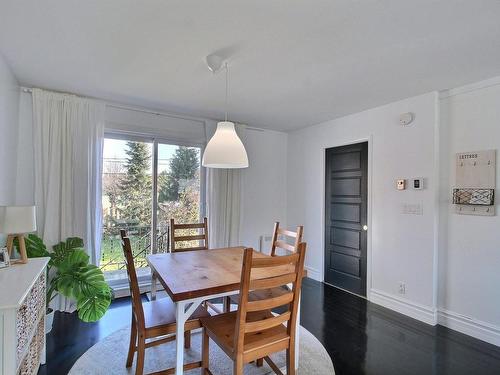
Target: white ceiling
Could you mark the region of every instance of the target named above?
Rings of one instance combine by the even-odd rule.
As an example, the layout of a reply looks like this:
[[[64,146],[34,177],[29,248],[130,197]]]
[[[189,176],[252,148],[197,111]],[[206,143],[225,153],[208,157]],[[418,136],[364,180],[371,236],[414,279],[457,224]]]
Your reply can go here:
[[[364,0],[246,0],[177,0],[0,0],[0,50],[23,85],[49,88],[166,110],[219,119],[223,113],[223,75],[211,75],[204,64],[204,57],[217,50],[229,56],[231,77],[230,120],[283,131],[298,128],[429,91],[455,87],[500,74],[500,1],[496,0]]]

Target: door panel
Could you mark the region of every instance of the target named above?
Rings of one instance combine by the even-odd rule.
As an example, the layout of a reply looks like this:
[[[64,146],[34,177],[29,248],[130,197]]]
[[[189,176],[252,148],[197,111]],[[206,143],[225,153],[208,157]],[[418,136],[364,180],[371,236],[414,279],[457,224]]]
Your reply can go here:
[[[331,189],[333,195],[346,196],[360,196],[361,182],[359,178],[337,178],[331,180]]]
[[[331,205],[331,220],[342,221],[355,222],[359,222],[360,218],[360,207],[356,204],[351,204],[337,203]]]
[[[332,162],[332,171],[343,171],[353,169],[359,169],[361,166],[361,159],[359,154],[348,153],[344,154],[339,154]]]
[[[326,206],[325,235],[325,282],[339,287],[360,295],[366,296],[366,261],[367,235],[363,228],[367,221],[367,172],[368,143],[363,143],[339,147],[326,150],[326,193],[325,202]]]
[[[359,258],[338,253],[332,253],[332,263],[336,271],[337,271],[355,276],[359,275],[360,263]]]
[[[333,245],[338,245],[351,248],[358,249],[360,248],[360,235],[359,231],[355,230],[347,230],[342,228],[333,228]]]

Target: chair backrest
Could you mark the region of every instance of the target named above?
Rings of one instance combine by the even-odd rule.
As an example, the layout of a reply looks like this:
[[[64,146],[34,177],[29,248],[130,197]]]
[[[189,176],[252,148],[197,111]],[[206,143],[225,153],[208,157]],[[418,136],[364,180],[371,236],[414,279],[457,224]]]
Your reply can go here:
[[[196,250],[207,250],[209,245],[208,242],[208,222],[206,216],[202,223],[180,224],[175,224],[174,218],[170,220],[170,251],[174,252]],[[176,235],[176,230],[196,230],[199,232],[196,234],[180,235]],[[202,246],[183,246],[180,244],[192,241],[204,242]],[[199,234],[200,229],[203,233]]]
[[[303,226],[298,226],[296,232],[290,231],[279,227],[279,222],[275,222],[274,226],[274,230],[272,239],[271,256],[276,256],[276,249],[279,248],[286,250],[292,253],[296,253],[299,245],[302,241],[303,230]],[[288,237],[293,239],[293,245],[282,239],[282,237]]]
[[[262,332],[287,322],[287,332],[292,343],[294,341],[299,299],[304,267],[306,244],[300,242],[297,252],[291,255],[261,258],[262,257],[254,257],[254,250],[250,248],[245,249],[242,270],[240,293],[240,303],[238,307],[235,331],[234,344],[237,352],[242,352],[246,333]],[[254,291],[285,286],[292,283],[292,289],[283,289],[283,294],[263,299],[249,301],[249,292]],[[272,318],[247,321],[247,313],[269,310],[285,305],[289,306],[286,311]]]
[[[120,232],[122,240],[122,247],[125,259],[132,301],[132,311],[135,317],[136,322],[139,328],[145,329],[144,313],[142,305],[142,301],[136,272],[134,262],[130,241],[125,230],[121,230]]]

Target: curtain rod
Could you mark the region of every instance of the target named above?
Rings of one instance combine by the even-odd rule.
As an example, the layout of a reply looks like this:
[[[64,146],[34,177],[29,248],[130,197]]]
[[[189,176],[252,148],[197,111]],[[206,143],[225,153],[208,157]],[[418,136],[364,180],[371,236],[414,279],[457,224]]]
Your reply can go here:
[[[88,98],[102,101],[107,107],[126,110],[156,115],[158,116],[173,117],[188,120],[196,121],[201,122],[205,122],[201,119],[196,118],[186,115],[181,115],[170,113],[139,108],[131,106],[115,103],[109,102],[98,98],[90,97],[86,97]],[[29,93],[31,94],[33,92],[33,88],[21,86],[20,88],[22,92]],[[71,95],[77,95],[76,93]]]
[[[143,113],[151,114],[159,116],[174,117],[187,120],[191,120],[200,122],[204,122],[203,120],[194,118],[189,116],[178,115],[169,113],[164,113],[156,111],[145,109],[141,109],[124,105],[113,103],[107,102],[101,99],[96,99],[103,101],[107,107],[118,109],[128,110]],[[265,133],[266,129],[259,128],[247,126],[246,125],[246,129]],[[24,86],[20,86],[21,91],[27,93],[33,93],[33,88],[26,87]]]

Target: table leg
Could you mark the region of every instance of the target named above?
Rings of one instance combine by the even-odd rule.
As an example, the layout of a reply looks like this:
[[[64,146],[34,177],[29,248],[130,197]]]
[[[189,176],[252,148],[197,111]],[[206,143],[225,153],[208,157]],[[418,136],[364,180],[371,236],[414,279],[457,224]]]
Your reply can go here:
[[[186,320],[187,320],[185,312],[185,305],[184,301],[176,302],[176,370],[175,375],[183,375],[184,351],[184,328]]]
[[[151,278],[151,301],[156,300],[157,282],[157,278],[155,273],[153,271]]]
[[[175,375],[183,375],[184,357],[184,337],[185,323],[203,301],[201,298],[200,300],[182,301],[176,302],[176,369]]]

